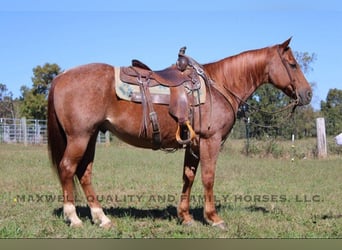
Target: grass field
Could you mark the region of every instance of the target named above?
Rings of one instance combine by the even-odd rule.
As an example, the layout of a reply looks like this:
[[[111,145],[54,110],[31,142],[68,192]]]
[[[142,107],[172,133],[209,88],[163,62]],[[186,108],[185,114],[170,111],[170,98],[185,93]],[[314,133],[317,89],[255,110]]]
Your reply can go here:
[[[77,210],[84,223],[83,228],[71,229],[64,223],[62,213],[61,188],[49,165],[48,154],[45,146],[0,145],[0,238],[342,238],[342,191],[341,156],[336,156],[323,160],[301,157],[296,157],[294,161],[287,157],[277,159],[273,157],[247,157],[241,154],[241,143],[228,140],[219,158],[216,176],[215,188],[217,209],[228,225],[228,231],[222,232],[203,222],[202,210],[203,200],[200,174],[194,182],[191,211],[197,222],[193,227],[184,227],[177,222],[176,209],[182,184],[182,169],[183,151],[172,153],[139,149],[123,145],[106,147],[101,145],[97,147],[93,182],[106,213],[117,225],[114,229],[104,230],[91,223],[89,210],[83,197],[78,195]]]

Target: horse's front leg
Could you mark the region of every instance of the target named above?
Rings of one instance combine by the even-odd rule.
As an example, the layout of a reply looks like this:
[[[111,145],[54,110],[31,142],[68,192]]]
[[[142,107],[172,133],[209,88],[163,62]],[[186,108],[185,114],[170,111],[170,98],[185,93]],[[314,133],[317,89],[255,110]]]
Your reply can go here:
[[[208,139],[202,139],[200,145],[201,167],[201,173],[202,181],[204,188],[204,217],[207,221],[207,222],[213,224],[211,225],[225,230],[226,226],[225,222],[219,217],[216,211],[215,204],[215,199],[213,187],[214,187],[216,165],[220,149],[221,143],[221,137],[216,138],[212,137]]]
[[[193,224],[193,219],[189,212],[190,206],[190,198],[191,188],[193,184],[195,177],[197,169],[199,163],[199,159],[198,150],[191,150],[190,146],[189,145],[186,149],[184,161],[183,174],[183,187],[179,205],[178,208],[178,216],[180,220],[181,220],[183,225],[189,225]]]

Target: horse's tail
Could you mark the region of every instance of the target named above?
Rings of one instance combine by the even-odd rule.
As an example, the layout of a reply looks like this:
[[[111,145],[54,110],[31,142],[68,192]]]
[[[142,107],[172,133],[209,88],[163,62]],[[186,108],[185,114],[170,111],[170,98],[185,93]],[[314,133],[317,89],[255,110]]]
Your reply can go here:
[[[50,159],[53,168],[59,176],[59,170],[58,170],[60,162],[62,159],[67,144],[66,139],[66,134],[61,126],[56,113],[54,102],[54,87],[56,82],[53,80],[50,90],[48,98],[48,146]]]

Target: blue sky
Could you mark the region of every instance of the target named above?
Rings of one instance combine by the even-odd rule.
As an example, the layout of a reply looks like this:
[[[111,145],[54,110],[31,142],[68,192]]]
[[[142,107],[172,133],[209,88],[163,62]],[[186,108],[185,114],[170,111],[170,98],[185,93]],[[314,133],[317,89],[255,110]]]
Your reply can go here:
[[[243,0],[233,2],[221,0],[202,1],[158,1],[154,0],[144,1],[108,1],[104,0],[90,1],[76,1],[10,0],[0,3],[0,83],[6,84],[15,97],[20,96],[20,86],[25,85],[31,87],[32,68],[47,62],[56,63],[63,69],[92,62],[103,62],[118,66],[129,65],[132,58],[139,59],[155,69],[162,69],[175,62],[180,47],[187,46],[187,54],[202,63],[215,61],[247,50],[265,47],[280,43],[292,36],[291,46],[294,51],[314,53],[318,56],[313,66],[314,70],[306,75],[308,80],[315,83],[313,106],[319,109],[320,101],[325,99],[330,88],[342,88],[341,64],[342,54],[342,1],[300,1],[288,0],[283,3],[279,1],[251,1]]]

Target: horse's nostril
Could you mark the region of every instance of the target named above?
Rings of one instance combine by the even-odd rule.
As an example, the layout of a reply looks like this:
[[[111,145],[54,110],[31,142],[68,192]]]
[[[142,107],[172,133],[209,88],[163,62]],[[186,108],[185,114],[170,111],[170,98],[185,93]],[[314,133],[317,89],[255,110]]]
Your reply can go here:
[[[303,90],[299,92],[299,97],[301,106],[302,105],[306,105],[310,103],[313,95],[311,90]]]

